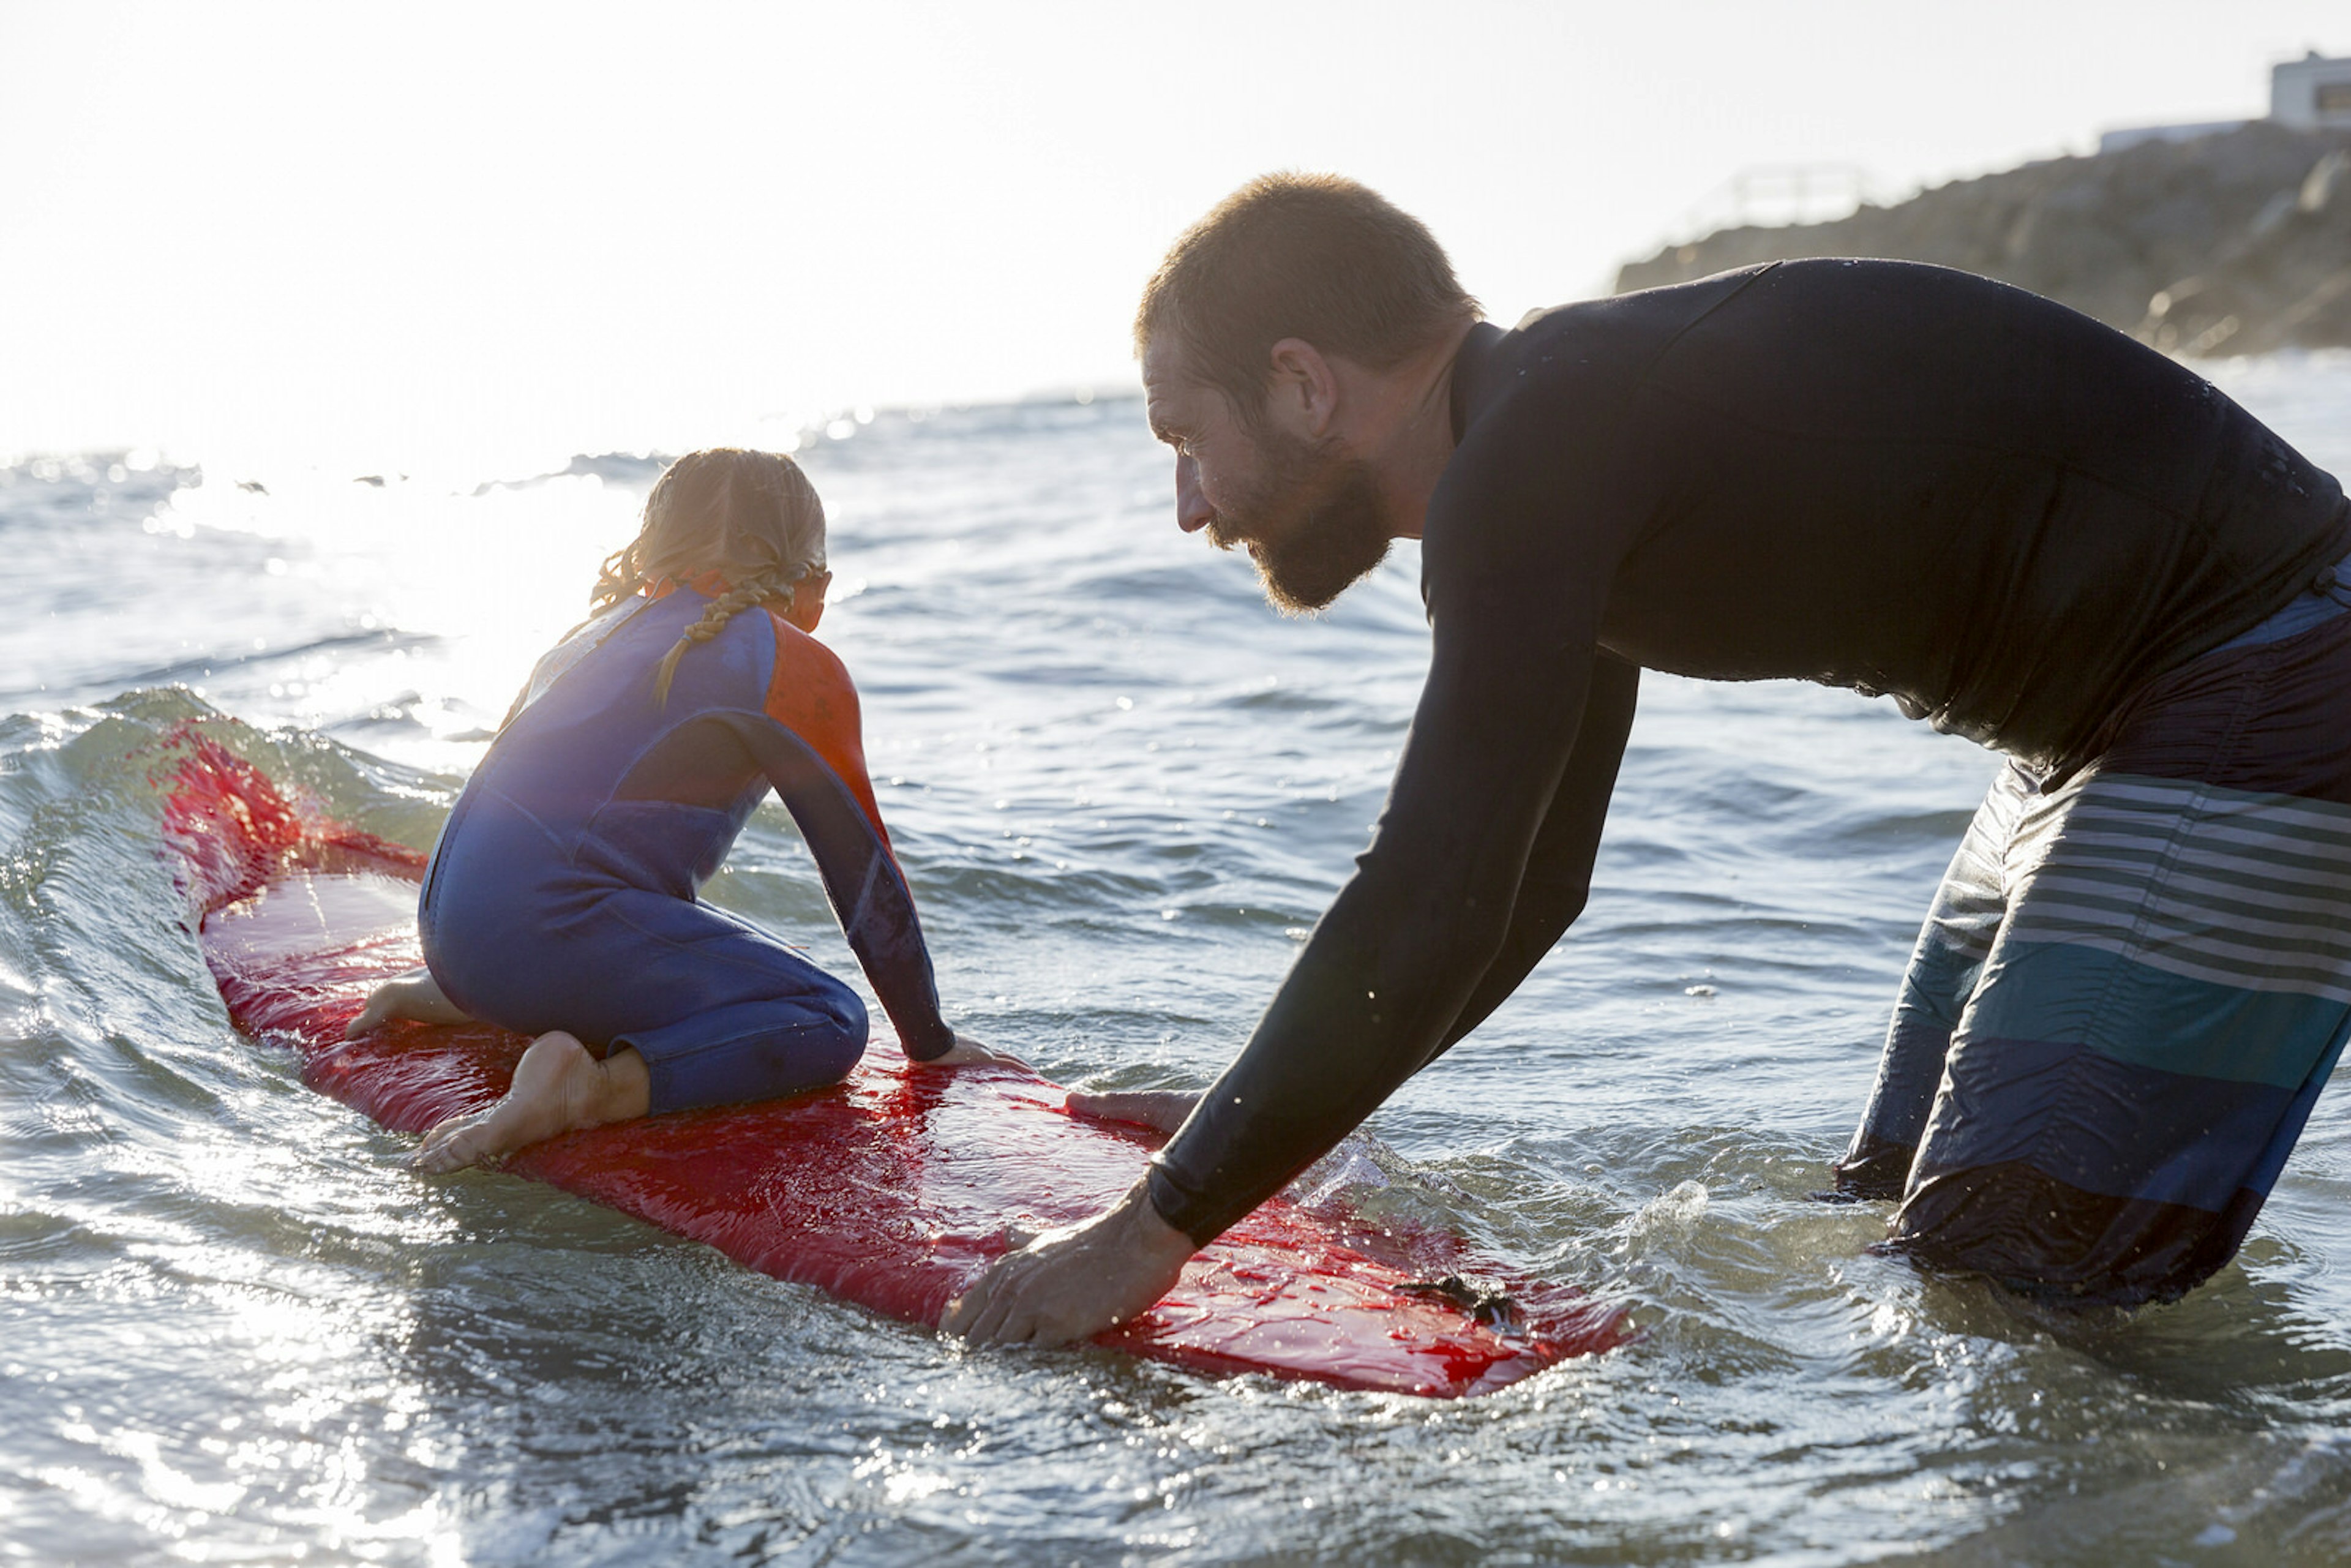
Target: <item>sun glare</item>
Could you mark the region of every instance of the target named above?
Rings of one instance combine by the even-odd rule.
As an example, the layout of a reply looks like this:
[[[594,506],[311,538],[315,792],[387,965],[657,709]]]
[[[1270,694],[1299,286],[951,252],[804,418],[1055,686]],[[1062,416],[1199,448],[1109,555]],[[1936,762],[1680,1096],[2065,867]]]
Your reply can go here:
[[[678,450],[862,403],[966,400],[1132,380],[1124,331],[1137,287],[1175,231],[1241,179],[1274,166],[1337,167],[1381,187],[1448,238],[1467,283],[1499,318],[1591,293],[1726,173],[1752,163],[1860,158],[1895,184],[2085,145],[2103,122],[2244,112],[2273,59],[2315,41],[2332,8],[2304,3],[2249,6],[2229,25],[2195,7],[2199,49],[2177,50],[2152,7],[2024,7],[1954,30],[1932,15],[1837,1],[1791,28],[1731,5],[1700,5],[1670,38],[1621,9],[1487,5],[1433,36],[1412,7],[1201,5],[1173,31],[1152,14],[1053,2],[1011,7],[734,7],[655,16],[632,9],[333,6],[252,10],[96,4],[6,13],[0,168],[12,193],[0,284],[11,308],[11,374],[0,380],[0,445],[16,453],[162,444],[184,461],[240,442],[376,465],[468,445]]]

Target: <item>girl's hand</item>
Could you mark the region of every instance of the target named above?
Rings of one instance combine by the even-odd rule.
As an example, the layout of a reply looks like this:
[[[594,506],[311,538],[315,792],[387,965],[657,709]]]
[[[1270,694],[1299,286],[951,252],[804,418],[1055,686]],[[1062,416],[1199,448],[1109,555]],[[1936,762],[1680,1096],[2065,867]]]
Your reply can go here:
[[[945,1068],[970,1065],[988,1064],[1011,1066],[1026,1071],[1034,1071],[1028,1062],[1007,1052],[993,1050],[968,1037],[957,1034],[949,1051],[921,1064],[926,1066]]]

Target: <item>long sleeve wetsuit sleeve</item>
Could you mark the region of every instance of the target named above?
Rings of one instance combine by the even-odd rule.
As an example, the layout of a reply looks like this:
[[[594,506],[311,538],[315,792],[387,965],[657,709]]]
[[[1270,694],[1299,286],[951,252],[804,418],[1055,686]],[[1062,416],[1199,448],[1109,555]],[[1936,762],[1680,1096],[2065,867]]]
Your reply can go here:
[[[914,903],[883,823],[862,752],[861,705],[846,670],[829,649],[778,620],[778,657],[765,706],[766,726],[746,726],[755,737],[754,752],[809,844],[845,935],[910,1060],[933,1060],[951,1048],[956,1037],[941,1013],[933,970]]]
[[[1557,505],[1515,490],[1511,475],[1488,466],[1479,485],[1439,492],[1425,559],[1435,641],[1431,668],[1374,842],[1315,930],[1246,1047],[1152,1165],[1150,1199],[1162,1217],[1203,1244],[1280,1187],[1354,1127],[1400,1084],[1507,995],[1579,906],[1633,706],[1635,672],[1595,654],[1598,610],[1617,545],[1566,526]]]
[[[1557,944],[1585,906],[1600,837],[1635,706],[1638,667],[1604,654],[1594,660],[1593,682],[1568,767],[1531,849],[1502,945],[1431,1056],[1432,1061],[1469,1034],[1511,995],[1542,956]]]

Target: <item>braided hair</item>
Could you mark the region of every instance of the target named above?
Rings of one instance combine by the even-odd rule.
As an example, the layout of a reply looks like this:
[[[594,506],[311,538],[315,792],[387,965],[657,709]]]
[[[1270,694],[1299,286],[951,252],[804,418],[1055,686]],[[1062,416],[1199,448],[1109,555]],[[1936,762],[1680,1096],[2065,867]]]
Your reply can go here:
[[[664,579],[680,581],[715,571],[728,584],[666,653],[656,670],[656,697],[664,704],[678,664],[689,648],[717,636],[735,614],[759,602],[789,594],[797,582],[825,570],[825,521],[821,502],[806,475],[789,455],[735,448],[710,448],[683,455],[664,472],[649,495],[638,536],[604,562],[591,601],[599,613]]]

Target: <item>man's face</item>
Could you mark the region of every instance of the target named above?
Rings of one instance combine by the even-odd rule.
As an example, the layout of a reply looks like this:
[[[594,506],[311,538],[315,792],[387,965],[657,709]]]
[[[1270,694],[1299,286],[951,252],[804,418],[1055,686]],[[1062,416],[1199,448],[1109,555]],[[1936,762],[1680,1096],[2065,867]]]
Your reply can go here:
[[[1143,366],[1153,433],[1176,450],[1177,519],[1185,532],[1202,531],[1220,549],[1246,548],[1257,567],[1269,601],[1286,614],[1319,612],[1385,558],[1390,542],[1370,465],[1340,451],[1333,442],[1316,443],[1261,418],[1254,431],[1239,418],[1223,394],[1185,374],[1178,350],[1164,340],[1149,346]]]

